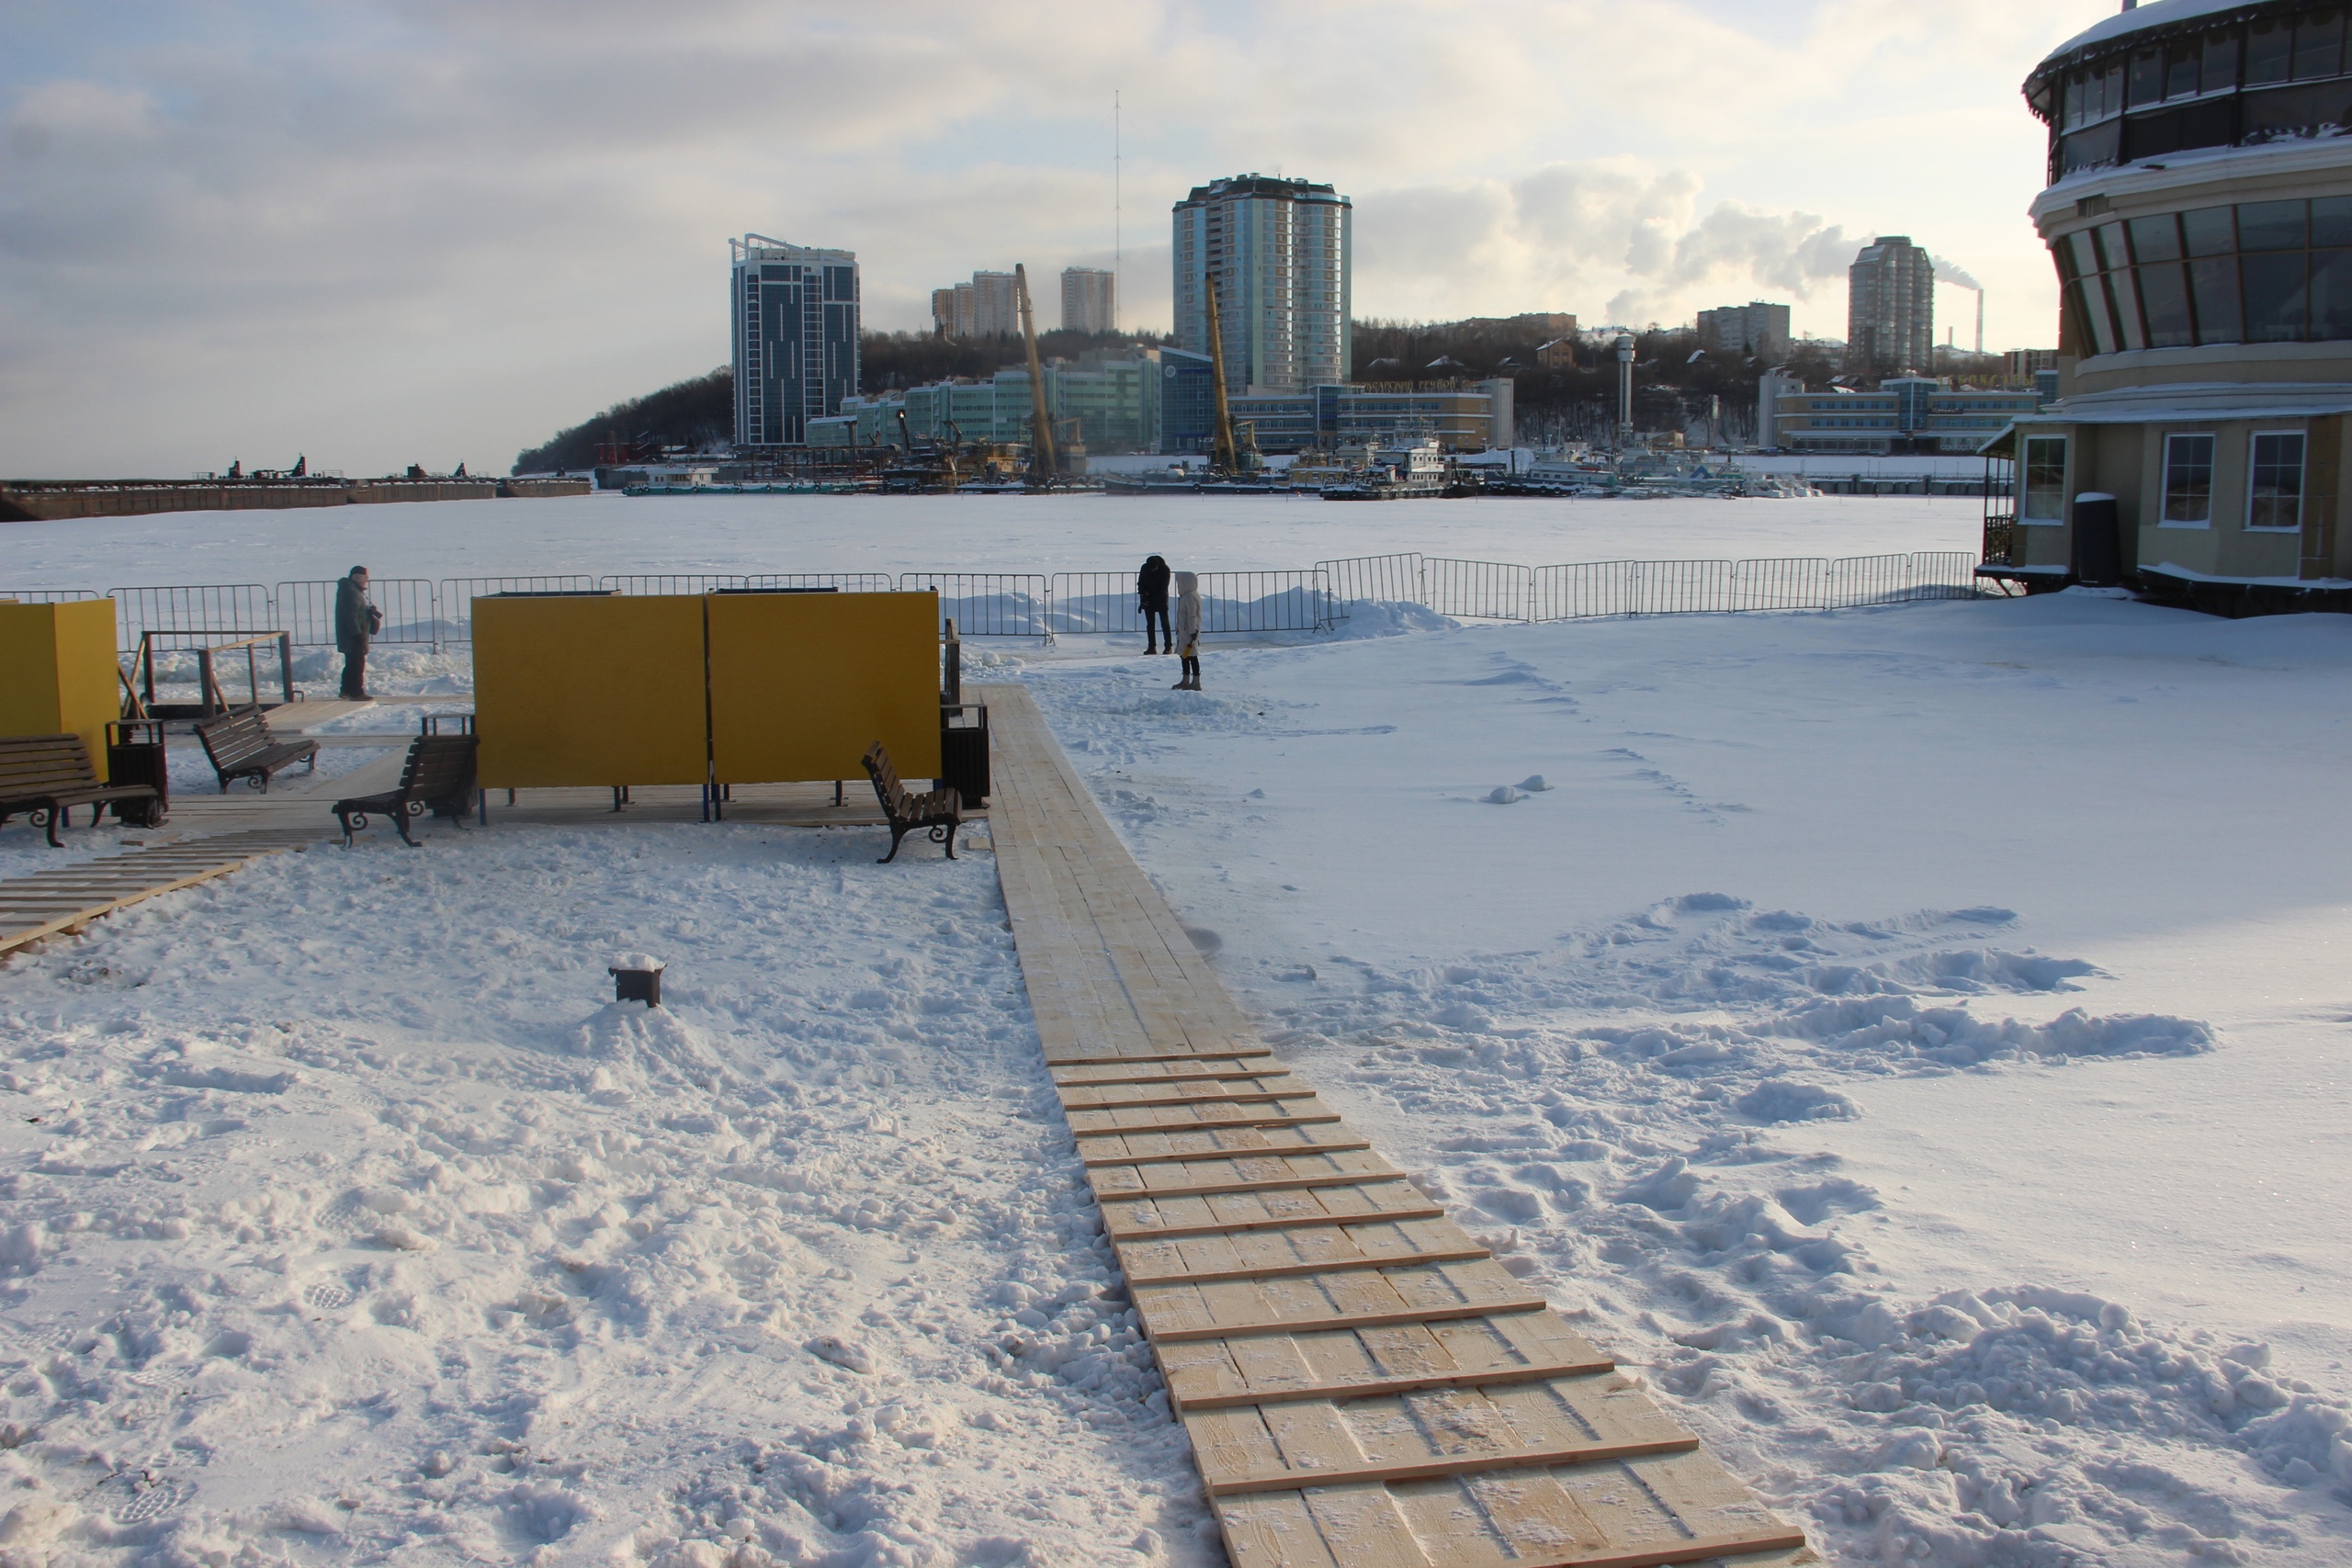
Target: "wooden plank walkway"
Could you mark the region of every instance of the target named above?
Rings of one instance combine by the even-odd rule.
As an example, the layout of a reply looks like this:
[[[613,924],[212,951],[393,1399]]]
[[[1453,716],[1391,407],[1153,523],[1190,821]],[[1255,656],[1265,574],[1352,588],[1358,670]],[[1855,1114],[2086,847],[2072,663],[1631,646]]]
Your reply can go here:
[[[1630,1380],[1374,1151],[1267,1050],[1110,826],[1021,686],[968,688],[989,705],[994,748],[990,823],[1003,889],[1045,1053],[1141,1321],[1189,1436],[1235,1568],[1633,1568],[1723,1560],[1755,1568],[1817,1562],[1801,1532],[1775,1517]]]
[[[145,899],[227,875],[262,856],[303,849],[324,840],[327,835],[316,827],[310,829],[263,829],[180,840],[116,855],[77,861],[20,877],[0,880],[0,954],[54,934],[77,934],[90,921]]]

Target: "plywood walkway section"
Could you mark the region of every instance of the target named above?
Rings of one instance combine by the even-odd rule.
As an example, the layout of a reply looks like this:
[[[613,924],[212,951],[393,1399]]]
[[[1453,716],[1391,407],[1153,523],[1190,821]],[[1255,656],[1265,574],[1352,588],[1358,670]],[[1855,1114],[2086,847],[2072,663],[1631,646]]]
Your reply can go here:
[[[322,842],[326,836],[315,828],[307,831],[266,829],[181,841],[110,856],[78,861],[21,877],[0,880],[0,954],[56,933],[76,934],[90,921],[136,903],[232,873],[258,858]]]
[[[1801,1532],[1777,1520],[1641,1390],[1355,1134],[1297,1077],[1277,1065],[1109,825],[1022,687],[984,687],[995,744],[990,827],[1019,954],[1049,1065],[1135,1302],[1238,1568],[1627,1568],[1724,1560],[1753,1568],[1815,1562]]]

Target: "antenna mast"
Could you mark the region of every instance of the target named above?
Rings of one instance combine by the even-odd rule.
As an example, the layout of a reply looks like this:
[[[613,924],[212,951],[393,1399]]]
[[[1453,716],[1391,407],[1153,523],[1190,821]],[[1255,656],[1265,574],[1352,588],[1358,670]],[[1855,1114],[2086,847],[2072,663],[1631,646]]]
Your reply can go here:
[[[1114,254],[1113,306],[1111,325],[1114,332],[1118,331],[1120,301],[1123,286],[1123,149],[1121,93],[1114,88]]]

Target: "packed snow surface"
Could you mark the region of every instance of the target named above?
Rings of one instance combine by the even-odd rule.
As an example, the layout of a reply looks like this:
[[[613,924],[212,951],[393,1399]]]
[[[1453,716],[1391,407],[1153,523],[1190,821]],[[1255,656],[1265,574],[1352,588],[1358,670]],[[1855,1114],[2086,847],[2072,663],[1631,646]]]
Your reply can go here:
[[[1115,1279],[1044,1070],[988,854],[874,865],[876,833],[723,826],[435,833],[418,852],[388,837],[276,859],[11,961],[0,974],[0,1562],[11,1566],[293,1562],[897,1564],[1213,1562],[1188,1459]],[[657,942],[667,962],[662,1009],[612,1002],[612,954]]]
[[[2350,846],[2324,831],[2352,761],[2352,620],[2317,616],[2233,623],[2076,593],[1812,615],[1481,628],[1206,656],[1203,694],[1170,693],[1166,660],[1034,666],[1026,677],[1116,822],[1278,1044],[1362,1128],[1616,1354],[1643,1368],[1725,1459],[1849,1561],[1980,1564],[2352,1562],[2352,1247],[2343,1221],[2352,1162]]]
[[[1806,615],[1462,627],[1416,604],[1355,604],[1339,634],[1208,649],[1200,694],[1125,637],[967,646],[968,677],[1025,680],[1147,868],[1286,1056],[1841,1562],[1982,1568],[2352,1562],[2352,844],[2332,829],[2352,764],[2352,620],[2326,615],[2233,623],[2072,593]],[[987,854],[873,866],[876,835],[729,826],[492,830],[285,857],[113,919],[0,966],[0,1564],[571,1562],[662,1567],[1215,1563],[1192,1470],[1112,1273],[1043,1072]],[[406,507],[395,535],[350,512],[11,525],[16,585],[86,585],[519,571],[1114,569],[1151,549],[1187,568],[1282,566],[1400,549],[1512,561],[1965,548],[1974,502],[1401,502],[599,499]],[[379,649],[384,688],[467,700],[464,653]],[[0,831],[0,873],[62,863],[139,835],[75,828],[62,856],[18,821]],[[605,965],[632,951],[665,961],[663,1010],[613,1005]],[[335,721],[352,737],[413,729],[416,704]]]

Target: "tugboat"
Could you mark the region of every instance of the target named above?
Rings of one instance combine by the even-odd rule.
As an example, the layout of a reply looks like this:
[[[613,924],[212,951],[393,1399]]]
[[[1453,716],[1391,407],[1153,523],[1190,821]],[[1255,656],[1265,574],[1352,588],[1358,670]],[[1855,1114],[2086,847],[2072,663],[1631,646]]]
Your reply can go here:
[[[1442,498],[1447,491],[1446,464],[1436,440],[1425,438],[1411,445],[1376,448],[1363,476],[1354,481],[1324,489],[1324,499],[1339,501],[1371,501]]]

